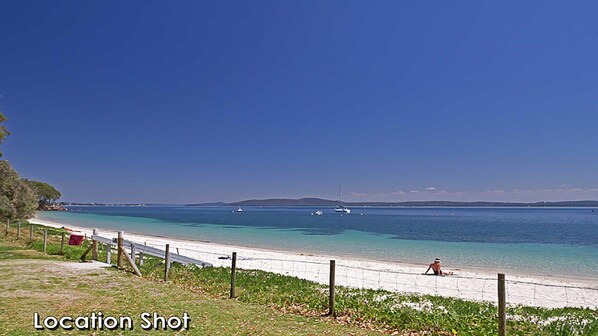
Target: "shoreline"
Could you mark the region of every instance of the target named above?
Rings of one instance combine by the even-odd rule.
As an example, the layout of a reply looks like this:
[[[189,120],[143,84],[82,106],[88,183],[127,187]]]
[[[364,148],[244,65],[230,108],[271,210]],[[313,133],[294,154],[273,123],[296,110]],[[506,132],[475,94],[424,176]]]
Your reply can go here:
[[[414,261],[402,260],[397,261],[354,256],[349,254],[334,254],[292,249],[282,250],[274,248],[257,247],[240,244],[230,244],[205,240],[193,239],[131,231],[127,231],[121,230],[128,236],[134,236],[140,239],[149,238],[156,239],[160,239],[171,242],[180,242],[186,244],[209,244],[214,247],[218,247],[226,249],[235,249],[237,252],[241,250],[258,251],[266,253],[276,253],[282,255],[292,255],[298,257],[308,257],[323,258],[327,261],[331,259],[347,261],[352,262],[391,265],[401,268],[407,267],[411,270],[421,270],[420,274],[428,267],[428,263],[419,263]],[[483,274],[487,277],[491,277],[496,278],[498,273],[502,273],[508,276],[527,277],[540,278],[544,280],[551,280],[567,282],[581,283],[598,288],[598,279],[592,276],[574,275],[550,274],[541,272],[525,271],[517,269],[484,267],[465,265],[466,266],[457,265],[449,267],[443,264],[443,270],[464,273],[468,273]],[[66,225],[64,224],[43,219],[36,218],[29,221],[37,221],[43,225],[54,226],[59,228]],[[68,225],[70,227],[91,234],[92,228],[74,225]],[[117,231],[104,231],[112,234],[116,236]]]
[[[124,231],[126,239],[158,247],[171,243],[171,251],[180,248],[184,255],[211,262],[216,266],[229,266],[230,261],[217,258],[228,256],[235,251],[241,259],[238,263],[240,268],[261,269],[267,271],[295,276],[326,284],[329,260],[335,259],[337,266],[337,284],[352,287],[375,288],[424,294],[447,296],[479,301],[496,301],[497,274],[499,270],[469,267],[465,268],[442,267],[445,272],[455,272],[454,276],[439,277],[422,275],[428,265],[400,262],[382,261],[360,258],[286,251],[232,245],[172,237],[151,235]],[[571,306],[598,308],[598,281],[592,278],[545,275],[504,270],[511,288],[516,289],[516,293],[507,301],[511,304],[521,304],[553,308]],[[34,218],[31,223],[61,228],[66,227],[91,235],[92,229],[84,227]],[[115,237],[118,232],[107,230],[98,233],[103,236]],[[538,289],[541,293],[535,294]]]

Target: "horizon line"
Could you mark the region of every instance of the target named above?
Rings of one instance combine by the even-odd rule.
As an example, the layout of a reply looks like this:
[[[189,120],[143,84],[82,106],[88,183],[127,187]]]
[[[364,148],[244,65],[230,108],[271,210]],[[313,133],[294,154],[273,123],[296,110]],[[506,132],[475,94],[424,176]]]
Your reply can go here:
[[[207,204],[213,204],[217,203],[228,204],[251,201],[270,201],[275,200],[296,201],[310,199],[323,201],[336,202],[337,200],[315,197],[288,198],[280,197],[282,198],[273,197],[271,198],[252,198],[234,201],[213,201],[191,202],[179,202],[175,203],[165,202],[148,202],[140,201],[118,202],[88,201],[62,201],[57,203],[86,204],[112,204],[135,205],[145,204],[146,205],[184,205]],[[362,204],[367,203],[390,204],[415,203],[475,203],[518,204],[529,204],[552,203],[583,202],[598,202],[598,199],[566,199],[568,200],[548,201],[543,200],[537,201],[529,201],[525,202],[519,201],[492,201],[484,200],[466,201],[444,200],[419,200],[397,201],[371,201],[367,200],[361,201],[341,201],[341,203],[347,203]]]

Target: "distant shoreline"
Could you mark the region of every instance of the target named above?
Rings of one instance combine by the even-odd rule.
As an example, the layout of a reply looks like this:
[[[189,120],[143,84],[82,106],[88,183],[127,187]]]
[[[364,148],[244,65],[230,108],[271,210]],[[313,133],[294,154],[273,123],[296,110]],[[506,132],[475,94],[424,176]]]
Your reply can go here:
[[[394,202],[339,202],[332,200],[316,198],[284,199],[257,199],[245,200],[237,202],[214,202],[182,204],[150,203],[126,203],[64,202],[58,203],[63,206],[91,206],[130,207],[165,206],[211,207],[227,206],[232,207],[251,206],[274,207],[296,206],[297,207],[334,207],[340,205],[351,207],[373,207],[406,208],[429,207],[442,207],[453,208],[457,207],[482,208],[570,208],[598,208],[598,201],[594,200],[539,202],[532,202],[528,203],[520,202],[491,202],[481,201],[467,202],[445,201],[416,201]]]
[[[208,203],[186,204],[185,206],[336,206],[338,205],[358,207],[542,207],[598,207],[598,201],[592,200],[568,201],[546,202],[533,202],[529,203],[517,202],[491,202],[481,201],[467,202],[445,201],[416,201],[394,202],[340,202],[332,200],[317,198],[301,198],[299,199],[255,199],[229,203],[220,202],[212,203]]]

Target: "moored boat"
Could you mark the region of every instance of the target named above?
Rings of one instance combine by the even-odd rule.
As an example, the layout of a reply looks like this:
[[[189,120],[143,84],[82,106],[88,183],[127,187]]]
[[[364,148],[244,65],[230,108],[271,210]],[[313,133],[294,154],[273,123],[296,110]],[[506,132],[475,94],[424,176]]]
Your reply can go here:
[[[339,188],[337,200],[337,205],[334,210],[335,212],[339,213],[350,214],[351,212],[351,210],[347,207],[342,205],[341,202],[341,187],[339,184]]]

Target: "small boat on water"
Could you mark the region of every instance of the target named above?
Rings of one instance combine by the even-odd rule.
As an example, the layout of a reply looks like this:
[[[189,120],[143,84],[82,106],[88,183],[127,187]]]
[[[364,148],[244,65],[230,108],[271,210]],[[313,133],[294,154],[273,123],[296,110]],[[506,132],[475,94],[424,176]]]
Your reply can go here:
[[[338,206],[335,208],[335,212],[340,213],[350,214],[351,212],[352,211],[348,208],[344,206]]]
[[[312,215],[320,216],[324,214],[323,211],[319,210],[317,211],[312,213]]]
[[[237,212],[239,213],[244,211],[243,210],[243,209],[239,207],[236,211]]]
[[[341,203],[341,187],[339,184],[339,188],[337,201],[337,205],[334,210],[334,211],[338,213],[349,214],[351,213],[351,210],[347,207],[343,206]]]

